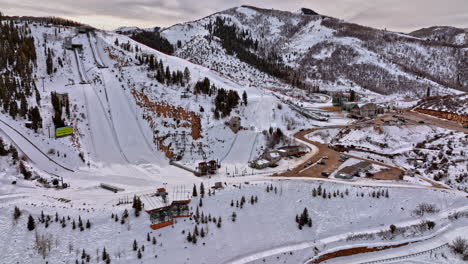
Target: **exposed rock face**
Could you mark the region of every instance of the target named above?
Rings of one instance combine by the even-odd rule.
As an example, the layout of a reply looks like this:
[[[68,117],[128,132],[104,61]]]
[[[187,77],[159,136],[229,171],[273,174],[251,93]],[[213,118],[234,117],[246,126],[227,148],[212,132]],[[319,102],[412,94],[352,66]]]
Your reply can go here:
[[[425,109],[417,108],[415,110],[419,112],[441,118],[458,122],[464,125],[467,125],[468,123],[468,115],[460,115],[453,113],[441,111]]]
[[[154,102],[149,97],[142,93],[132,90],[132,93],[137,103],[145,112],[144,119],[149,122],[149,126],[153,129],[153,140],[157,145],[159,150],[165,153],[168,158],[173,158],[177,155],[171,150],[172,142],[167,143],[165,142],[170,136],[169,134],[163,135],[158,128],[162,127],[174,130],[180,128],[190,129],[190,133],[189,133],[194,141],[202,137],[201,132],[202,132],[201,121],[200,117],[194,112],[187,112],[184,108],[171,105],[165,102]]]

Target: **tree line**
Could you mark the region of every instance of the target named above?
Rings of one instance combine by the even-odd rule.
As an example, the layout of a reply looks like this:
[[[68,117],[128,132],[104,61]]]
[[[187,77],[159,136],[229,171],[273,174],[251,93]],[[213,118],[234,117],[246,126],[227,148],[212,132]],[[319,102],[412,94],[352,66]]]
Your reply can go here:
[[[267,55],[263,57],[256,55],[255,50],[256,52],[259,48],[258,40],[253,41],[248,31],[240,30],[233,24],[229,24],[226,18],[217,17],[214,24],[208,24],[207,27],[211,34],[219,38],[222,46],[226,51],[228,55],[236,55],[238,59],[256,68],[261,71],[283,80],[284,81],[298,87],[304,86],[298,74],[290,67],[285,65],[281,57],[277,54],[273,48],[266,53]]]
[[[158,32],[149,32],[143,31],[145,32],[135,33],[131,36],[132,39],[145,45],[165,53],[169,54],[173,54],[174,52],[174,48],[171,43]]]
[[[37,106],[33,107],[29,106],[27,98],[35,94],[36,102],[40,107],[40,95],[34,82],[32,74],[37,62],[36,48],[34,43],[34,39],[31,35],[31,31],[28,27],[27,23],[19,26],[14,24],[12,19],[7,23],[0,23],[0,105],[6,113],[7,113],[15,120],[17,117],[29,119],[33,124],[31,128],[36,131],[42,126],[40,112]]]

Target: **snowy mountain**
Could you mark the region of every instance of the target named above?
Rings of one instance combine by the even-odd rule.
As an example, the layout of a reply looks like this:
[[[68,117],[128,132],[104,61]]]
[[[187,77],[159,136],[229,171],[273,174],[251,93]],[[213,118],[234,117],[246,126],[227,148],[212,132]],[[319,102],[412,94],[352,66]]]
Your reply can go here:
[[[226,10],[195,21],[178,24],[160,31],[174,46],[180,41],[182,45],[176,51],[177,55],[226,74],[236,79],[261,86],[281,88],[287,87],[286,83],[296,85],[290,78],[305,80],[303,86],[318,86],[322,89],[362,89],[384,94],[408,94],[422,96],[429,86],[436,94],[449,94],[468,90],[468,75],[466,62],[467,30],[451,28],[443,30],[452,32],[445,40],[434,36],[443,29],[430,29],[406,34],[375,29],[350,23],[334,18],[309,12],[294,13],[248,6],[243,6]],[[220,27],[216,22],[218,18],[226,25],[233,26],[242,40],[251,40],[259,43],[253,48],[246,45],[245,51],[258,56],[265,61],[272,61],[285,67],[289,67],[286,79],[278,74],[268,74],[256,63],[243,59],[240,53],[227,50],[222,38],[217,32]],[[272,80],[271,75],[278,78]]]
[[[171,56],[119,33],[100,30],[58,18],[0,17],[0,242],[1,263],[227,263],[231,264],[260,263],[362,263],[368,261],[406,263],[408,259],[426,263],[462,264],[468,253],[453,251],[458,236],[468,233],[468,178],[465,148],[468,138],[463,127],[411,111],[417,107],[417,95],[457,94],[434,101],[428,98],[427,109],[445,110],[445,105],[454,104],[452,111],[466,117],[466,94],[462,95],[452,75],[460,70],[460,45],[360,27],[317,14],[308,8],[294,13],[240,6],[199,20],[173,26],[161,32],[177,50]],[[342,111],[334,104],[335,94],[343,101],[346,93],[333,92],[351,90],[352,112]],[[140,39],[149,44],[162,40],[144,32]],[[351,179],[338,178],[344,171],[353,169]],[[216,172],[200,176],[203,164]],[[374,117],[352,117],[356,108],[360,114],[379,115]],[[140,30],[136,28],[121,28],[125,33]],[[344,151],[333,150],[338,142]],[[72,129],[72,135],[58,134]],[[410,91],[399,84],[411,85]]]
[[[157,32],[162,28],[158,27],[146,28],[143,29],[138,27],[132,26],[122,26],[112,31],[119,34],[130,35],[135,34],[133,33],[148,32]]]
[[[144,167],[150,163],[148,173],[168,171],[169,160],[175,158],[187,166],[195,168],[199,161],[215,159],[223,163],[223,170],[236,167],[239,172],[248,170],[248,162],[258,157],[266,146],[270,137],[267,130],[280,129],[288,135],[305,123],[305,118],[285,107],[281,101],[267,90],[245,86],[226,78],[221,74],[185,60],[167,55],[136,42],[124,35],[82,27],[66,26],[20,20],[14,23],[33,39],[37,57],[35,62],[31,63],[31,85],[36,88],[30,96],[26,95],[29,107],[39,106],[40,119],[37,132],[26,127],[31,122],[30,115],[22,116],[12,112],[16,108],[5,103],[5,113],[0,114],[2,137],[8,145],[15,145],[22,156],[28,157],[30,169],[40,176],[43,171],[57,175],[86,167],[96,169],[117,164],[130,164]],[[70,137],[54,138],[55,128],[72,125],[75,133]],[[236,134],[225,124],[232,117],[240,117],[243,129]],[[216,104],[215,100],[227,100],[221,96],[225,90],[237,98],[227,110],[224,104]],[[206,82],[209,89],[204,92],[193,88]],[[58,97],[65,98],[61,104],[53,103]],[[247,151],[250,155],[242,155],[242,151]],[[20,86],[18,94],[23,94]],[[9,20],[3,22],[6,27]]]

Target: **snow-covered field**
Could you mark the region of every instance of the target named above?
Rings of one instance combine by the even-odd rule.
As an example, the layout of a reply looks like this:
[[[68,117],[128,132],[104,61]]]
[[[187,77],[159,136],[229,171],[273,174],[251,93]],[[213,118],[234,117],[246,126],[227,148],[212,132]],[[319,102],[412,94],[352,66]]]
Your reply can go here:
[[[28,192],[1,196],[0,235],[2,241],[10,241],[0,246],[4,263],[36,263],[43,261],[36,248],[36,234],[50,239],[51,245],[45,261],[52,263],[81,261],[82,250],[89,254],[93,262],[101,256],[104,246],[113,263],[151,263],[155,261],[163,263],[246,263],[245,259],[261,261],[263,255],[275,255],[268,263],[290,263],[296,260],[305,261],[313,256],[313,252],[303,250],[316,248],[323,252],[330,247],[358,244],[363,241],[346,241],[347,235],[385,230],[392,224],[403,226],[420,222],[423,218],[414,215],[413,211],[420,202],[435,204],[441,213],[427,216],[437,222],[435,230],[452,228],[443,216],[457,210],[467,210],[466,198],[450,192],[437,190],[349,186],[331,183],[319,184],[311,181],[271,180],[257,180],[247,183],[240,182],[234,183],[210,196],[206,193],[200,208],[200,197],[194,197],[190,205],[195,215],[198,206],[199,214],[222,220],[220,229],[211,221],[197,226],[199,231],[203,228],[207,235],[203,238],[199,236],[196,245],[187,241],[187,232],[193,232],[196,223],[190,219],[178,219],[174,226],[154,231],[149,230],[149,216],[144,212],[136,218],[130,205],[116,205],[119,199],[132,196],[131,192],[115,194],[93,187],[61,191],[35,189]],[[308,209],[313,226],[298,229],[295,216]],[[408,239],[416,239],[430,234],[430,232],[417,232],[395,237],[392,242]],[[89,219],[92,228],[72,229],[73,219],[77,224],[80,216],[84,224]],[[33,232],[26,229],[26,221],[30,213],[36,220],[36,228]],[[330,198],[313,197],[311,192],[319,187],[325,192],[331,194]],[[12,220],[13,206],[18,206],[23,213],[16,223]],[[135,239],[139,249],[144,246],[141,260],[137,260],[137,252],[131,248]],[[38,221],[42,212],[51,217],[47,227]],[[388,192],[388,197],[372,198],[372,192]],[[124,224],[119,223],[124,210],[128,210],[129,215]],[[467,223],[465,218],[454,221],[454,226]],[[59,221],[65,216],[65,227],[54,219],[57,212]],[[242,208],[235,205],[244,196],[246,201]],[[156,239],[156,245],[146,239],[148,234]],[[112,214],[120,216],[118,223],[111,218]],[[258,198],[258,203],[251,204],[251,196]],[[235,221],[231,220],[233,212],[237,215]],[[267,193],[267,186],[274,186]],[[205,182],[205,187],[209,187],[211,183]],[[378,238],[372,243],[380,242]],[[193,188],[189,184],[186,189]],[[281,257],[275,261],[277,255]]]

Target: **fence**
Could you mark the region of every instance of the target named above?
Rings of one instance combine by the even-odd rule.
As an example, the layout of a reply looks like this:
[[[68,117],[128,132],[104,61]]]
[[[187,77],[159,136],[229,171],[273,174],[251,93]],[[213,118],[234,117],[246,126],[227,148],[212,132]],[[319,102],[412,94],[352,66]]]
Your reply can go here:
[[[378,260],[367,262],[362,262],[359,264],[373,264],[389,262],[397,261],[401,260],[405,260],[411,258],[429,253],[433,253],[432,252],[448,246],[449,244],[447,243],[435,248],[434,248],[424,251],[416,253],[406,255],[398,257],[391,258]]]

